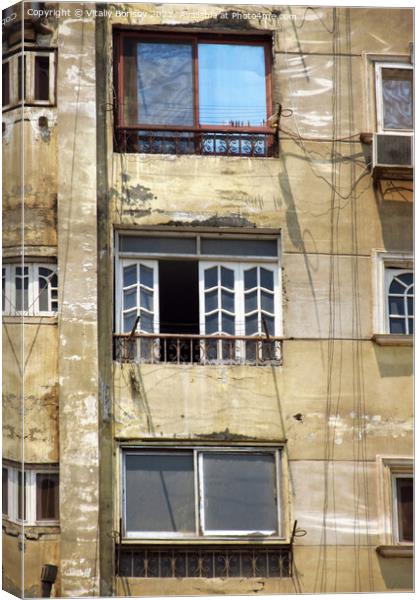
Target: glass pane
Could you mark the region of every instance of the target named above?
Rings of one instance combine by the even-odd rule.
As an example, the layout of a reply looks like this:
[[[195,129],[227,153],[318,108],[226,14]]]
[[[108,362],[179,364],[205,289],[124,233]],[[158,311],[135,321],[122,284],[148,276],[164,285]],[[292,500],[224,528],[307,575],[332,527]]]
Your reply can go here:
[[[404,303],[405,305],[404,298],[405,297],[399,296],[390,296],[388,300],[389,300],[389,314],[392,315],[403,315],[405,314]]]
[[[274,336],[275,335],[274,326],[274,317],[270,317],[264,314],[263,313],[261,317],[262,325],[262,331],[265,335],[265,330],[264,323],[266,324],[268,331],[268,332],[270,336]]]
[[[391,283],[389,289],[389,293],[394,294],[404,294],[406,287],[399,281],[395,278],[394,278]]]
[[[207,313],[212,311],[218,308],[218,291],[216,288],[216,290],[209,292],[205,294],[205,312]]]
[[[129,334],[132,330],[137,317],[137,311],[132,312],[127,314],[124,314],[123,321],[124,319],[124,332]]]
[[[390,333],[397,334],[404,334],[406,333],[405,328],[405,319],[395,318],[390,318]]]
[[[23,74],[22,71],[22,56],[18,56],[18,80],[17,84],[18,90],[18,100],[20,101],[25,99],[26,93],[26,56],[23,57],[24,65]],[[23,94],[22,92],[23,89]]]
[[[277,240],[242,239],[210,238],[201,238],[201,254],[206,255],[246,256],[277,257]]]
[[[273,271],[264,268],[260,268],[260,283],[261,287],[263,287],[269,290],[274,290],[274,275]]]
[[[222,307],[223,309],[233,313],[235,311],[234,302],[234,294],[223,290],[221,291],[222,303]]]
[[[414,332],[414,319],[410,318],[408,321],[409,329],[409,334],[413,334]]]
[[[8,469],[4,467],[2,469],[2,513],[5,515],[9,514],[8,513]]]
[[[218,314],[217,312],[213,314],[206,316],[205,323],[206,321],[206,329],[205,333],[210,335],[218,332],[219,328],[218,323]]]
[[[257,268],[253,268],[244,272],[244,281],[245,289],[248,290],[257,287]]]
[[[382,68],[382,75],[383,101],[383,113],[384,128],[389,129],[413,129],[413,73],[412,69],[391,68]]]
[[[261,291],[261,307],[263,311],[269,312],[273,314],[274,312],[274,295],[263,291],[262,293]]]
[[[196,238],[168,237],[141,236],[120,236],[120,251],[125,252],[132,252],[150,254],[196,254]]]
[[[256,313],[250,317],[246,317],[245,322],[245,335],[253,335],[257,333],[259,333],[258,324],[258,313]]]
[[[248,313],[257,310],[257,296],[258,292],[254,291],[245,295],[245,313]]]
[[[141,288],[140,293],[140,301],[141,307],[153,312],[154,308],[153,303],[153,292],[150,292]]]
[[[49,99],[49,56],[35,56],[35,100],[48,101]]]
[[[36,473],[36,516],[37,520],[57,520],[59,517],[59,490],[58,485],[59,481],[59,477],[57,473]]]
[[[124,92],[125,124],[190,125],[194,124],[192,50],[191,44],[148,42],[138,42],[126,38],[124,42]]]
[[[235,333],[235,317],[232,315],[228,315],[224,313],[222,313],[222,331],[227,334],[230,335],[234,335]]]
[[[413,541],[413,478],[408,478],[398,477],[396,481],[397,485],[398,518],[398,525],[399,541]]]
[[[50,269],[43,267],[39,267],[39,275],[43,277],[48,278],[52,275],[53,271]]]
[[[137,305],[137,288],[133,288],[133,289],[125,291],[124,290],[123,297],[123,306],[124,310],[129,310],[127,309],[135,308]]]
[[[400,281],[401,281],[408,286],[412,285],[413,283],[413,274],[412,272],[410,273],[406,273],[400,274],[397,276]]]
[[[150,288],[153,288],[154,280],[154,278],[153,269],[142,264],[140,266],[140,282],[141,284]]]
[[[18,471],[18,513],[18,519],[22,520],[26,520],[26,472]]]
[[[200,43],[198,47],[199,82],[199,104],[200,124],[218,125],[263,126],[267,118],[266,107],[265,55],[263,46],[232,44],[208,44]]]
[[[55,274],[50,278],[51,286],[53,287],[57,287],[58,285],[58,281],[57,274]]]
[[[269,531],[277,531],[277,525],[275,463],[273,455],[264,454],[203,453],[204,463],[204,491],[205,529],[209,531],[246,531],[250,532]]]
[[[227,288],[232,289],[234,288],[234,271],[230,269],[224,268],[226,267],[221,267],[221,285]]]
[[[48,287],[48,283],[43,277],[39,277],[39,310],[42,311],[49,311],[49,304]]]
[[[126,455],[126,526],[128,531],[149,532],[195,532],[194,488],[193,455],[189,454],[181,455],[148,455]]]
[[[214,287],[218,284],[218,277],[217,266],[216,266],[205,270],[205,287],[206,289]]]
[[[123,272],[123,286],[126,287],[130,286],[136,283],[137,283],[137,265],[130,265],[132,266],[124,267]]]
[[[142,311],[140,317],[140,330],[146,333],[152,333],[154,332],[153,323],[153,315],[150,315]]]
[[[9,62],[7,62],[2,64],[2,105],[5,106],[9,104],[10,100],[10,89],[9,66]]]

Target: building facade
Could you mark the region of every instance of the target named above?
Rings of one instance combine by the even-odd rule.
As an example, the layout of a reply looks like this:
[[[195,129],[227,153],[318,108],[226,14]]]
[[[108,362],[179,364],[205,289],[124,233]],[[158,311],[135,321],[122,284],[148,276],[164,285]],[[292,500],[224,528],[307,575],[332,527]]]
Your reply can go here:
[[[407,9],[216,5],[109,4],[46,2],[15,5],[3,13],[3,589],[24,596],[115,596],[396,591],[412,589],[413,404],[412,389],[413,289],[412,156],[413,116],[413,10]]]

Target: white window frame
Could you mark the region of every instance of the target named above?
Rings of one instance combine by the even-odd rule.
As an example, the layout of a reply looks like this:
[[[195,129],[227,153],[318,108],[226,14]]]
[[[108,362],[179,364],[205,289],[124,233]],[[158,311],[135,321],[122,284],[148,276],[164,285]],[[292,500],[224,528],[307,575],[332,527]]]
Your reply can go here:
[[[125,267],[136,265],[139,269],[139,265],[143,265],[153,270],[153,320],[153,333],[158,334],[160,325],[159,304],[159,268],[158,261],[154,260],[132,259],[124,259],[119,262],[119,267],[117,273],[117,284],[116,305],[117,331],[121,334],[124,330],[124,320],[123,297],[124,286],[123,285],[123,272]],[[136,307],[138,315],[140,311],[139,301]],[[134,286],[139,287],[138,281]],[[133,308],[130,312],[134,312]]]
[[[413,254],[406,252],[387,252],[383,250],[373,250],[372,254],[373,270],[373,313],[374,317],[373,328],[374,335],[383,335],[391,337],[399,334],[389,334],[388,302],[387,269],[396,268],[405,271],[413,271]],[[401,334],[405,337],[410,338],[411,334]]]
[[[383,123],[383,116],[384,112],[383,107],[382,78],[382,69],[386,68],[403,69],[408,69],[413,71],[413,65],[408,63],[396,62],[377,61],[375,64],[375,81],[376,103],[377,127],[377,132],[384,134],[413,135],[413,129],[385,129]],[[413,102],[414,104],[414,97]]]
[[[5,273],[5,303],[3,315],[8,316],[57,316],[57,310],[40,310],[39,305],[39,268],[45,268],[49,269],[56,275],[58,275],[57,263],[32,263],[28,262],[24,264],[20,263],[11,263],[3,264],[2,267]],[[28,309],[21,311],[16,310],[16,269],[28,267]],[[59,289],[51,287],[51,281],[48,287],[49,304],[50,308],[53,301],[51,294],[52,290]]]
[[[38,50],[27,50],[23,53],[19,52],[3,59],[2,64],[9,63],[9,104],[3,106],[3,110],[10,109],[23,104],[45,106],[50,106],[55,104],[55,95],[56,63],[55,50]],[[49,57],[49,96],[48,100],[35,100],[35,56]],[[18,57],[26,57],[25,86],[25,92],[24,96],[20,101],[18,98]]]
[[[59,474],[58,468],[26,468],[23,470],[20,468],[11,466],[7,464],[2,466],[8,470],[8,513],[2,516],[12,522],[27,525],[57,525],[60,519],[43,519],[37,520],[36,507],[37,498],[36,493],[36,478],[37,474]],[[26,519],[20,519],[18,516],[18,482],[19,472],[24,473],[26,477]]]
[[[399,537],[397,496],[396,493],[396,478],[401,477],[407,478],[413,476],[413,458],[402,456],[389,456],[377,455],[376,459],[378,478],[378,523],[382,524],[379,531],[380,543],[389,546],[408,548],[413,547],[413,542],[400,541]]]
[[[179,233],[171,231],[165,232],[158,231],[153,233],[158,237],[182,237],[186,235],[197,239],[198,254],[187,255],[171,254],[135,253],[123,252],[119,250],[119,236],[138,235],[152,236],[152,231],[134,232],[115,232],[115,283],[116,287],[115,298],[115,333],[123,334],[122,300],[122,287],[123,267],[137,261],[147,265],[155,265],[157,277],[155,281],[155,334],[159,333],[160,329],[159,304],[159,260],[166,259],[176,260],[180,258],[196,260],[199,264],[199,288],[200,306],[199,310],[200,330],[202,336],[204,329],[204,297],[202,292],[204,284],[201,276],[203,264],[221,265],[231,269],[236,269],[236,273],[242,273],[244,268],[261,267],[266,267],[274,271],[274,279],[275,337],[281,337],[283,333],[281,290],[282,281],[281,264],[281,246],[279,236],[260,236],[260,238],[277,239],[277,256],[268,257],[220,255],[222,256],[201,254],[201,237],[220,239],[220,234],[204,232],[200,234],[188,233]],[[223,236],[228,239],[259,239],[257,234],[239,234],[227,233]],[[235,323],[242,321],[244,335],[244,309],[238,306],[238,316]],[[235,309],[236,307],[236,293],[235,295]]]
[[[386,314],[385,314],[387,334],[388,332],[391,336],[390,329],[390,320],[391,316],[389,312],[389,289],[393,279],[399,275],[407,273],[413,273],[413,269],[403,269],[394,267],[386,266],[385,269],[385,308]],[[405,332],[401,335],[413,335],[409,333],[408,321],[409,322],[408,312],[401,316],[401,318],[404,318],[405,324]]]
[[[284,484],[283,472],[285,467],[283,462],[284,450],[280,447],[196,447],[155,447],[155,452],[150,448],[140,447],[121,447],[120,463],[121,467],[120,479],[121,483],[120,489],[121,507],[122,533],[124,539],[130,540],[167,539],[189,540],[230,539],[247,539],[251,540],[257,537],[260,542],[262,538],[268,540],[284,540],[285,519],[284,494],[282,488]],[[255,529],[240,531],[205,531],[205,524],[203,454],[209,454],[213,452],[220,454],[271,454],[274,458],[274,466],[276,481],[275,498],[277,510],[277,530],[272,532],[264,531],[256,533]],[[157,532],[153,531],[145,532],[128,531],[126,519],[126,455],[141,454],[166,454],[173,455],[180,451],[192,453],[193,459],[194,476],[195,532],[190,533],[176,532]]]

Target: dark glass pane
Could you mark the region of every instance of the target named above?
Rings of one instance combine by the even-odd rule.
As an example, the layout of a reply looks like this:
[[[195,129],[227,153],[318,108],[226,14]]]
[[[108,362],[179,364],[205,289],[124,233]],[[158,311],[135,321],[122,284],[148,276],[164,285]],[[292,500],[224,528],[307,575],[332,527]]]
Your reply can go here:
[[[245,289],[248,290],[257,287],[257,268],[253,268],[245,271],[244,276],[244,281]]]
[[[262,333],[266,333],[264,325],[265,324],[268,330],[268,332],[270,336],[274,336],[275,335],[274,326],[274,318],[268,316],[264,314],[263,313],[261,317],[262,323]]]
[[[26,520],[26,472],[18,471],[18,513],[18,519],[22,520]]]
[[[7,62],[2,64],[2,105],[5,106],[10,103],[10,71],[9,62]]]
[[[217,289],[212,291],[205,294],[205,312],[207,313],[212,311],[218,308],[218,291]]]
[[[57,274],[53,274],[51,278],[50,277],[51,286],[55,288],[58,286],[58,279]]]
[[[154,276],[153,269],[142,264],[140,266],[140,282],[141,284],[150,288],[153,288],[154,282]]]
[[[235,317],[232,315],[228,315],[224,313],[222,313],[222,331],[227,334],[230,335],[234,335],[235,333]]]
[[[263,46],[232,44],[210,44],[200,43],[198,47],[199,91],[199,102],[200,124],[219,125],[260,126],[264,125],[267,117],[265,69],[265,55]]]
[[[193,85],[192,45],[187,43],[138,42],[126,38],[124,42],[124,112],[126,125],[146,124],[179,125],[194,125]]]
[[[140,289],[140,303],[141,307],[153,312],[154,307],[153,304],[153,292],[150,292],[144,289]]]
[[[221,269],[221,285],[227,288],[232,289],[234,288],[234,271],[231,269],[226,268],[222,266]]]
[[[57,473],[36,473],[36,515],[37,520],[58,520],[59,516],[59,477]]]
[[[151,315],[145,312],[141,311],[140,318],[140,330],[146,333],[153,333],[154,329],[153,324],[153,315]]]
[[[137,305],[137,288],[134,288],[123,292],[123,306],[124,310],[129,310],[127,309],[135,308]]]
[[[230,312],[234,312],[235,311],[234,300],[234,294],[223,290],[221,292],[222,304],[222,308]]]
[[[214,313],[214,314],[206,316],[206,329],[205,333],[210,335],[218,332],[219,327],[218,324],[218,312]]]
[[[258,292],[254,291],[245,295],[245,313],[248,313],[257,310],[257,296]]]
[[[261,287],[263,287],[269,290],[274,290],[274,275],[273,271],[261,267],[260,270],[260,283]]]
[[[274,312],[274,295],[266,292],[261,292],[261,307],[263,311],[269,312],[273,314]]]
[[[201,238],[201,254],[206,255],[246,256],[269,257],[277,257],[277,240],[244,239],[214,238]]]
[[[4,467],[2,469],[2,513],[5,515],[9,514],[8,513],[8,469]]]
[[[26,56],[23,57],[23,61],[24,67],[22,74],[22,56],[18,56],[18,80],[17,84],[18,92],[18,100],[20,101],[25,99],[26,93]],[[22,92],[23,89],[23,94]]]
[[[44,267],[39,267],[39,275],[45,278],[49,278],[52,274],[53,273],[52,270]]]
[[[123,286],[126,287],[130,286],[136,283],[137,283],[137,265],[130,265],[132,266],[124,267],[123,272]]]
[[[194,238],[145,236],[121,236],[120,241],[120,251],[127,252],[151,254],[196,254],[196,239]]]
[[[412,542],[413,540],[413,478],[408,478],[398,477],[396,481],[397,485],[398,518],[398,523],[399,541]]]
[[[205,270],[205,288],[208,289],[217,286],[218,282],[218,274],[217,269],[219,269],[215,266]]]
[[[248,335],[253,335],[257,333],[259,333],[258,324],[258,313],[256,313],[250,317],[246,317],[245,322],[245,335],[250,336]]]
[[[392,315],[404,315],[405,313],[405,302],[404,297],[400,296],[390,296],[388,300],[389,302],[389,314]]]
[[[408,321],[409,329],[409,334],[413,334],[414,332],[414,319],[410,318]]]
[[[405,319],[395,318],[390,318],[390,333],[395,334],[404,334],[406,333],[405,328]]]
[[[149,532],[195,532],[194,482],[193,459],[192,453],[171,455],[160,454],[152,455],[126,455],[126,525],[128,531]]]
[[[404,273],[397,276],[400,281],[401,281],[408,286],[409,286],[413,284],[413,273],[411,272],[407,272],[409,273]]]
[[[383,116],[384,128],[389,129],[413,129],[413,73],[412,69],[391,68],[382,68],[383,107]]]
[[[404,294],[406,287],[399,281],[395,278],[394,278],[391,283],[389,289],[389,293],[392,294]]]
[[[135,322],[137,317],[137,313],[138,312],[134,311],[132,312],[124,315],[124,332],[129,333],[132,331]]]
[[[204,453],[204,496],[205,526],[206,530],[221,531],[249,531],[253,532],[277,530],[276,485],[274,455],[268,454]]]
[[[49,65],[50,63],[49,56],[35,56],[35,100],[48,101],[49,99]]]

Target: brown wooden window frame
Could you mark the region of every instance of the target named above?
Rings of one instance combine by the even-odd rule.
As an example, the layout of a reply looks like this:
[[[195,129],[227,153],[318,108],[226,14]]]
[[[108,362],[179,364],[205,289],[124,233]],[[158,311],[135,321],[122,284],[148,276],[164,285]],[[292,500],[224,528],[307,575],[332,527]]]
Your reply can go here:
[[[114,112],[114,119],[117,133],[156,132],[189,132],[196,134],[212,133],[217,134],[263,134],[270,137],[270,145],[274,143],[274,129],[268,126],[218,125],[202,125],[199,121],[199,81],[198,44],[204,42],[208,44],[224,44],[262,46],[264,50],[265,64],[266,124],[273,112],[272,85],[272,39],[265,34],[255,35],[190,33],[165,33],[153,31],[136,31],[119,28],[114,30],[114,87],[116,88]],[[185,125],[147,124],[127,125],[124,121],[124,62],[123,43],[128,38],[134,38],[141,41],[168,43],[191,43],[193,51],[192,67],[193,75],[193,112],[194,122],[193,126]]]

